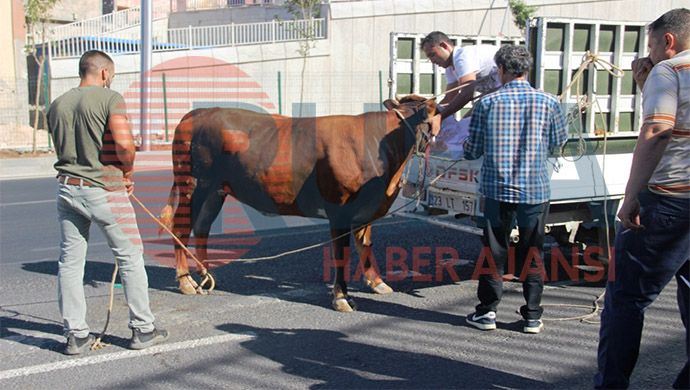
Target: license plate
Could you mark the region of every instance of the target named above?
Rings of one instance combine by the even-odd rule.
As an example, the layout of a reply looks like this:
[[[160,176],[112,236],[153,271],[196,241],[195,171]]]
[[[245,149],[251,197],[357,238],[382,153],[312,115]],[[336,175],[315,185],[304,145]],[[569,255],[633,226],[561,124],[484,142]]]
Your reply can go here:
[[[434,193],[429,190],[428,197],[428,207],[438,208],[455,211],[455,212],[467,215],[475,215],[476,198],[471,197],[455,196],[444,194]]]

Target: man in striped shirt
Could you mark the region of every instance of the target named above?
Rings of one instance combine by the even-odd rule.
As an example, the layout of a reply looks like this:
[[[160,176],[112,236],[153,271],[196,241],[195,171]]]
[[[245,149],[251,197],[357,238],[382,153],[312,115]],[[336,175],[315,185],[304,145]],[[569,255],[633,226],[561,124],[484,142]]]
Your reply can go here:
[[[643,123],[637,142],[623,203],[618,214],[622,227],[615,240],[615,279],[607,284],[605,306],[602,314],[598,355],[598,372],[595,378],[595,388],[627,388],[639,352],[645,310],[656,298],[675,274],[679,309],[686,334],[686,354],[690,354],[690,202],[690,9],[674,9],[666,13],[648,26],[649,56],[634,61],[632,65],[635,80],[643,92]],[[674,384],[673,388],[690,388],[689,356]]]
[[[498,68],[498,74],[503,85],[499,90],[483,97],[475,106],[469,129],[469,136],[464,145],[464,157],[470,160],[484,157],[480,178],[480,190],[485,199],[484,215],[486,222],[483,237],[484,246],[490,248],[493,264],[488,264],[488,269],[496,271],[479,275],[478,297],[480,302],[476,307],[476,312],[467,316],[467,323],[483,330],[496,329],[496,310],[502,296],[502,277],[507,261],[515,260],[516,272],[522,281],[526,304],[519,309],[523,317],[523,331],[527,333],[538,333],[543,329],[541,299],[544,284],[542,254],[544,238],[544,223],[549,209],[550,183],[547,159],[552,150],[564,144],[567,139],[567,128],[565,119],[558,100],[553,96],[533,88],[525,79],[532,62],[531,55],[524,46],[507,45],[500,48],[494,58]],[[517,221],[520,238],[514,252],[508,250],[510,232]],[[509,252],[515,253],[515,259],[508,259]]]

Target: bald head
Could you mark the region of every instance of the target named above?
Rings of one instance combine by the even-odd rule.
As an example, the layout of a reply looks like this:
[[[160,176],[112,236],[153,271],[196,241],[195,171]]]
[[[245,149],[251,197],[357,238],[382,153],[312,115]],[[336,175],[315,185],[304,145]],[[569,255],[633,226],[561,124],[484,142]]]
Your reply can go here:
[[[79,64],[79,74],[81,81],[79,86],[99,86],[109,88],[115,73],[113,60],[105,53],[97,50],[91,50],[84,53],[80,59]]]
[[[81,57],[79,63],[79,75],[82,79],[88,76],[97,76],[101,69],[108,68],[111,70],[114,68],[114,64],[111,58],[104,52],[97,50],[91,50],[84,53]]]

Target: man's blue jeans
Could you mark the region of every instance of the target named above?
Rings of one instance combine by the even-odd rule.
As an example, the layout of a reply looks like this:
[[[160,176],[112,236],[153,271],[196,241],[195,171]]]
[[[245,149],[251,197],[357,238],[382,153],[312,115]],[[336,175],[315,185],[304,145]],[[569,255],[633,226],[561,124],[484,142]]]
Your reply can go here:
[[[690,288],[690,199],[679,199],[643,191],[639,196],[641,208],[640,217],[644,229],[638,231],[626,230],[619,231],[615,243],[615,279],[607,284],[604,310],[602,314],[598,355],[598,372],[595,378],[595,387],[600,388],[627,388],[639,353],[645,310],[656,298],[675,275],[678,285],[677,297],[682,321],[686,332],[686,354],[688,354],[690,306],[689,294]],[[675,388],[687,388],[690,374],[687,359],[685,365],[674,384]]]
[[[490,311],[496,311],[503,294],[503,282],[502,277],[510,260],[514,261],[515,270],[523,285],[523,295],[527,304],[520,307],[520,312],[525,320],[540,319],[543,312],[541,301],[544,285],[543,275],[539,270],[543,270],[543,249],[545,229],[545,220],[549,210],[549,202],[538,204],[518,204],[502,202],[486,197],[484,215],[486,225],[483,230],[482,241],[485,247],[489,247],[495,263],[496,275],[482,274],[479,277],[477,294],[480,302],[476,307],[476,314],[482,315]],[[515,259],[509,259],[510,234],[517,221],[520,240],[515,247]]]
[[[62,239],[60,250],[58,281],[58,298],[66,333],[82,338],[88,335],[89,327],[86,321],[87,306],[83,284],[84,273],[89,235],[89,230],[92,220],[100,227],[106,238],[119,267],[119,273],[129,310],[129,327],[138,329],[143,332],[151,332],[154,328],[154,317],[149,307],[148,280],[144,266],[143,249],[134,211],[125,191],[107,191],[103,188],[69,185],[58,183],[57,202],[58,216]]]

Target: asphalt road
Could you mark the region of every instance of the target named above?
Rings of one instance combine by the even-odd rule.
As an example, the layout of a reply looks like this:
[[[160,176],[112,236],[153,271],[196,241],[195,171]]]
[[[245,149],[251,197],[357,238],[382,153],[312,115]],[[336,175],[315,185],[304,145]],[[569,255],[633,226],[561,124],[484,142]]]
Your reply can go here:
[[[359,311],[345,315],[330,309],[329,283],[332,272],[324,268],[325,246],[260,263],[227,260],[231,258],[271,255],[328,240],[328,230],[324,224],[300,219],[265,218],[232,202],[226,202],[223,216],[214,226],[211,256],[219,287],[209,296],[182,296],[176,292],[170,239],[157,236],[155,224],[138,208],[139,223],[144,238],[152,304],[159,325],[171,330],[168,343],[143,351],[129,351],[124,347],[130,335],[122,290],[116,288],[115,304],[106,340],[113,345],[75,358],[59,354],[63,338],[56,298],[56,281],[59,235],[54,201],[55,181],[51,178],[0,181],[0,387],[11,388],[89,389],[122,387],[159,389],[206,388],[588,388],[595,369],[598,323],[552,320],[587,314],[594,299],[602,293],[601,283],[578,284],[551,282],[544,293],[546,328],[540,335],[521,334],[517,309],[523,302],[520,285],[507,282],[497,331],[481,332],[464,324],[465,315],[474,310],[476,282],[470,280],[481,249],[479,238],[400,217],[385,218],[374,226],[375,257],[390,281],[396,293],[386,296],[373,295],[358,279],[349,283]],[[684,338],[675,300],[674,281],[647,313],[643,347],[631,388],[668,388],[684,360]],[[92,229],[85,279],[89,307],[88,320],[94,333],[104,326],[113,259],[99,230]],[[157,214],[170,182],[166,172],[145,172],[137,178],[137,195]],[[459,282],[449,278],[451,270],[459,276]],[[455,257],[451,264],[435,259]]]

